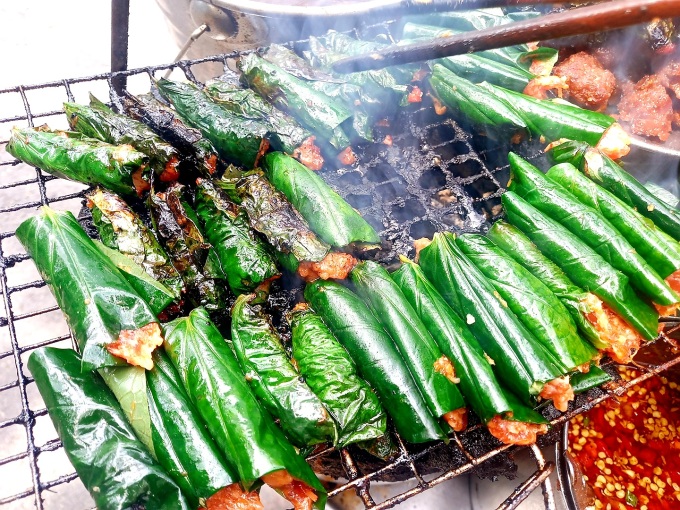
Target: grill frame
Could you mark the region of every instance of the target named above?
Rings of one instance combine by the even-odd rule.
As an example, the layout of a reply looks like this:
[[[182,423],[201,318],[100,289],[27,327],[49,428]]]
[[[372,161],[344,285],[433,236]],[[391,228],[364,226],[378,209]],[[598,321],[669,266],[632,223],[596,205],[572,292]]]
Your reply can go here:
[[[86,189],[53,197],[48,196],[47,184],[56,179],[35,168],[35,177],[0,185],[0,191],[25,186],[37,186],[39,199],[0,208],[0,286],[4,300],[5,317],[0,317],[0,330],[6,328],[11,349],[0,352],[0,360],[12,357],[17,379],[0,386],[0,403],[10,390],[18,389],[22,410],[17,416],[0,421],[0,431],[14,425],[23,425],[26,433],[26,450],[0,459],[0,467],[27,459],[30,465],[32,486],[0,500],[0,505],[26,498],[33,498],[37,510],[46,508],[43,498],[44,492],[78,478],[74,472],[43,481],[37,461],[41,454],[58,451],[61,447],[59,439],[51,439],[40,445],[36,444],[35,432],[36,420],[46,415],[46,409],[32,406],[29,389],[33,381],[26,371],[22,356],[39,347],[69,341],[75,347],[70,335],[60,335],[29,345],[23,345],[16,327],[23,321],[36,321],[59,309],[54,306],[22,313],[15,313],[14,297],[22,292],[46,287],[42,279],[13,285],[7,271],[30,258],[24,253],[7,253],[6,246],[15,233],[2,227],[8,213],[29,210],[41,205],[58,204],[82,198]],[[362,473],[351,450],[343,449],[338,453],[348,480],[329,491],[330,497],[353,489],[367,508],[379,510],[387,509],[454,477],[483,468],[486,462],[514,452],[520,448],[489,444],[483,453],[471,453],[468,438],[481,432],[482,426],[475,425],[460,435],[452,432],[450,446],[458,450],[464,461],[455,467],[428,480],[419,466],[420,461],[442,445],[438,444],[416,449],[405,445],[397,435],[397,442],[400,453],[396,460],[374,471]],[[122,106],[117,92],[128,77],[146,75],[152,79],[168,70],[180,69],[188,80],[198,84],[191,67],[211,62],[220,64],[228,72],[230,60],[244,53],[235,52],[226,54],[168,64],[56,81],[34,85],[17,86],[0,90],[0,101],[11,95],[16,95],[23,105],[24,113],[0,119],[0,128],[19,122],[32,126],[39,123],[40,119],[62,114],[61,110],[35,111],[28,97],[31,91],[53,88],[63,89],[67,100],[74,101],[72,86],[104,81],[108,88],[110,101],[120,110]],[[614,398],[636,384],[680,363],[680,354],[661,365],[641,366],[644,375],[623,385],[615,382],[580,396],[567,413],[558,413],[551,407],[543,408],[555,430],[574,416],[609,398]],[[537,470],[513,491],[498,509],[514,509],[540,484],[546,508],[555,509],[554,495],[548,478],[556,466],[545,460],[538,446],[531,447]],[[376,503],[370,486],[388,472],[405,466],[416,481],[416,486],[387,500]],[[488,169],[484,159],[491,151],[474,151],[482,167],[481,173],[465,177],[451,176],[464,188],[483,178],[490,179],[498,188],[488,196],[472,197],[468,206],[474,209],[475,205],[499,197],[503,189],[496,176],[504,167]],[[20,163],[3,159],[4,149],[0,151],[0,173]],[[333,448],[310,455],[310,461],[333,453]],[[679,324],[672,327],[667,333],[680,331]],[[441,148],[435,145],[421,150],[432,151]],[[0,150],[5,146],[7,140],[0,139]],[[447,175],[446,188],[452,182]],[[476,225],[471,231],[482,228]],[[486,221],[494,219],[493,213]],[[457,231],[466,231],[464,226]]]

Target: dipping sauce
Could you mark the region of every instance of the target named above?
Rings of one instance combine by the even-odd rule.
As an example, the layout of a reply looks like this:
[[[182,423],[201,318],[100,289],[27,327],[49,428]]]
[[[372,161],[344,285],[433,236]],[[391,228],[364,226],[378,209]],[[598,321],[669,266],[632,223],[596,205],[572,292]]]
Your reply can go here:
[[[631,388],[617,400],[609,399],[588,412],[574,418],[570,423],[568,451],[574,461],[578,463],[589,485],[596,495],[595,509],[624,510],[632,508],[643,510],[680,509],[680,438],[676,427],[680,426],[680,394],[677,384],[657,375]],[[627,381],[642,375],[639,371],[626,367],[618,367],[622,378]]]

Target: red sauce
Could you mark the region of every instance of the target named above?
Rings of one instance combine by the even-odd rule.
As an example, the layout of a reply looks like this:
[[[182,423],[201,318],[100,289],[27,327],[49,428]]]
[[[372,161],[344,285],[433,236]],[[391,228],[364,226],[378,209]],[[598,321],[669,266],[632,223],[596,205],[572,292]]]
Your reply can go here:
[[[662,377],[654,377],[630,389],[617,400],[611,399],[572,420],[569,432],[569,451],[584,473],[587,482],[596,494],[595,508],[619,510],[634,508],[642,510],[667,510],[680,508],[680,439],[676,425],[680,423],[680,395],[677,384]],[[630,380],[640,375],[638,371],[625,367],[619,367],[623,380]]]

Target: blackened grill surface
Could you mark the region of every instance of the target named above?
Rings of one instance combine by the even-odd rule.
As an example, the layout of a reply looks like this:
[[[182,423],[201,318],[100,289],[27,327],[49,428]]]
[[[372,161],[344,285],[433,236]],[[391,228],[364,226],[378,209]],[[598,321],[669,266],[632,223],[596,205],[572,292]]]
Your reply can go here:
[[[37,509],[50,508],[53,495],[77,478],[64,458],[62,471],[54,473],[41,469],[40,458],[61,452],[61,446],[25,365],[26,357],[37,347],[47,345],[68,346],[73,344],[60,312],[54,304],[41,308],[35,306],[34,292],[50,295],[38,275],[19,281],[14,270],[24,264],[33,265],[13,234],[19,223],[36,212],[38,206],[47,205],[79,214],[90,235],[96,235],[88,223],[89,210],[83,208],[84,186],[64,182],[15,161],[4,150],[11,126],[39,125],[47,121],[53,128],[66,128],[60,101],[87,102],[87,92],[108,89],[112,104],[120,106],[120,98],[113,93],[113,74],[100,75],[0,90],[0,266],[0,281],[5,305],[0,314],[0,364],[0,444],[5,444],[5,434],[25,434],[27,447],[0,459],[0,467],[29,467],[31,484],[0,493],[0,505],[14,501],[30,501]],[[511,148],[535,160],[541,150],[529,145],[518,147],[490,140],[445,116],[436,116],[427,95],[422,103],[402,109],[377,138],[392,137],[392,146],[380,142],[356,148],[360,161],[350,168],[327,166],[322,172],[323,178],[365,216],[376,227],[385,242],[383,248],[370,256],[390,266],[400,254],[413,256],[412,240],[431,236],[434,231],[483,232],[501,212],[499,198],[507,178],[506,156]],[[330,449],[312,454],[308,459],[321,472],[346,479],[330,489],[331,496],[349,489],[356,491],[368,508],[386,509],[462,473],[474,472],[483,477],[514,476],[516,467],[511,458],[514,448],[500,445],[473,419],[467,432],[452,435],[448,444],[404,445],[397,436],[398,454],[388,462],[380,462],[354,447],[338,452]],[[289,336],[283,315],[301,296],[301,282],[293,276],[276,283],[268,307],[285,339]],[[567,413],[559,413],[550,406],[542,410],[556,428],[574,415],[627,388],[614,386],[580,395]],[[237,53],[168,65],[138,69],[116,74],[131,79],[158,78],[169,68],[179,67],[189,80],[195,81],[190,68],[205,62],[222,62],[226,69]],[[371,481],[416,478],[417,488],[376,505],[370,493]],[[62,98],[36,106],[31,99],[43,91],[57,92]],[[680,360],[677,356],[665,365],[652,364],[644,368],[644,379]],[[538,471],[547,474],[551,468],[537,458]],[[435,478],[424,480],[422,475],[439,473]],[[135,92],[147,92],[151,82],[147,84]],[[551,434],[541,441],[546,444],[554,439]],[[295,45],[298,50],[304,49],[304,42]],[[519,502],[526,491],[512,500]],[[389,39],[389,31],[379,27]]]

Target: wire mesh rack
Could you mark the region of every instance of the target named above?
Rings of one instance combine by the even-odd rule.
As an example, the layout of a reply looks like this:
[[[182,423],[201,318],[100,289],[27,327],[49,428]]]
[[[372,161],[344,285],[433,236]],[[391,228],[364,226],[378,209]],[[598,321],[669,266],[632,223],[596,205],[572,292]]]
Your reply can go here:
[[[47,345],[74,346],[69,330],[50,292],[14,235],[16,227],[42,204],[79,214],[86,187],[44,174],[13,159],[4,150],[12,125],[34,126],[46,123],[56,129],[68,127],[61,109],[61,101],[87,102],[87,93],[109,98],[114,105],[121,106],[118,93],[124,85],[132,93],[147,92],[152,81],[172,68],[181,71],[187,79],[196,82],[194,68],[216,64],[228,72],[235,53],[164,65],[0,90],[0,283],[5,307],[0,313],[0,445],[20,444],[16,451],[3,451],[0,460],[0,507],[45,509],[58,508],[61,503],[74,510],[93,506],[87,494],[78,483],[26,366],[26,359],[34,349]],[[389,246],[379,256],[387,263],[398,253],[408,253],[413,240],[440,230],[481,231],[500,213],[500,197],[505,166],[498,158],[504,149],[493,150],[455,122],[435,115],[431,105],[414,106],[396,123],[390,143],[374,144],[360,151],[360,162],[350,169],[330,165],[323,177],[376,226]],[[478,423],[473,423],[464,433],[452,434],[450,442],[422,446],[406,445],[396,436],[399,455],[388,463],[375,464],[350,447],[339,451],[329,448],[312,453],[307,459],[319,470],[345,479],[329,486],[330,497],[354,490],[366,508],[380,510],[389,508],[455,477],[472,472],[485,476],[513,475],[515,467],[511,458],[518,448],[500,444]],[[577,414],[680,362],[680,356],[675,355],[668,362],[643,366],[644,375],[623,385],[615,382],[577,397],[567,413],[559,413],[549,406],[541,409],[555,429]],[[537,469],[508,496],[499,509],[514,509],[534,490],[541,485],[546,508],[555,509],[555,498],[548,478],[555,466],[545,460],[538,445],[530,449]],[[381,500],[370,489],[380,480],[410,478],[415,484],[403,493]]]

